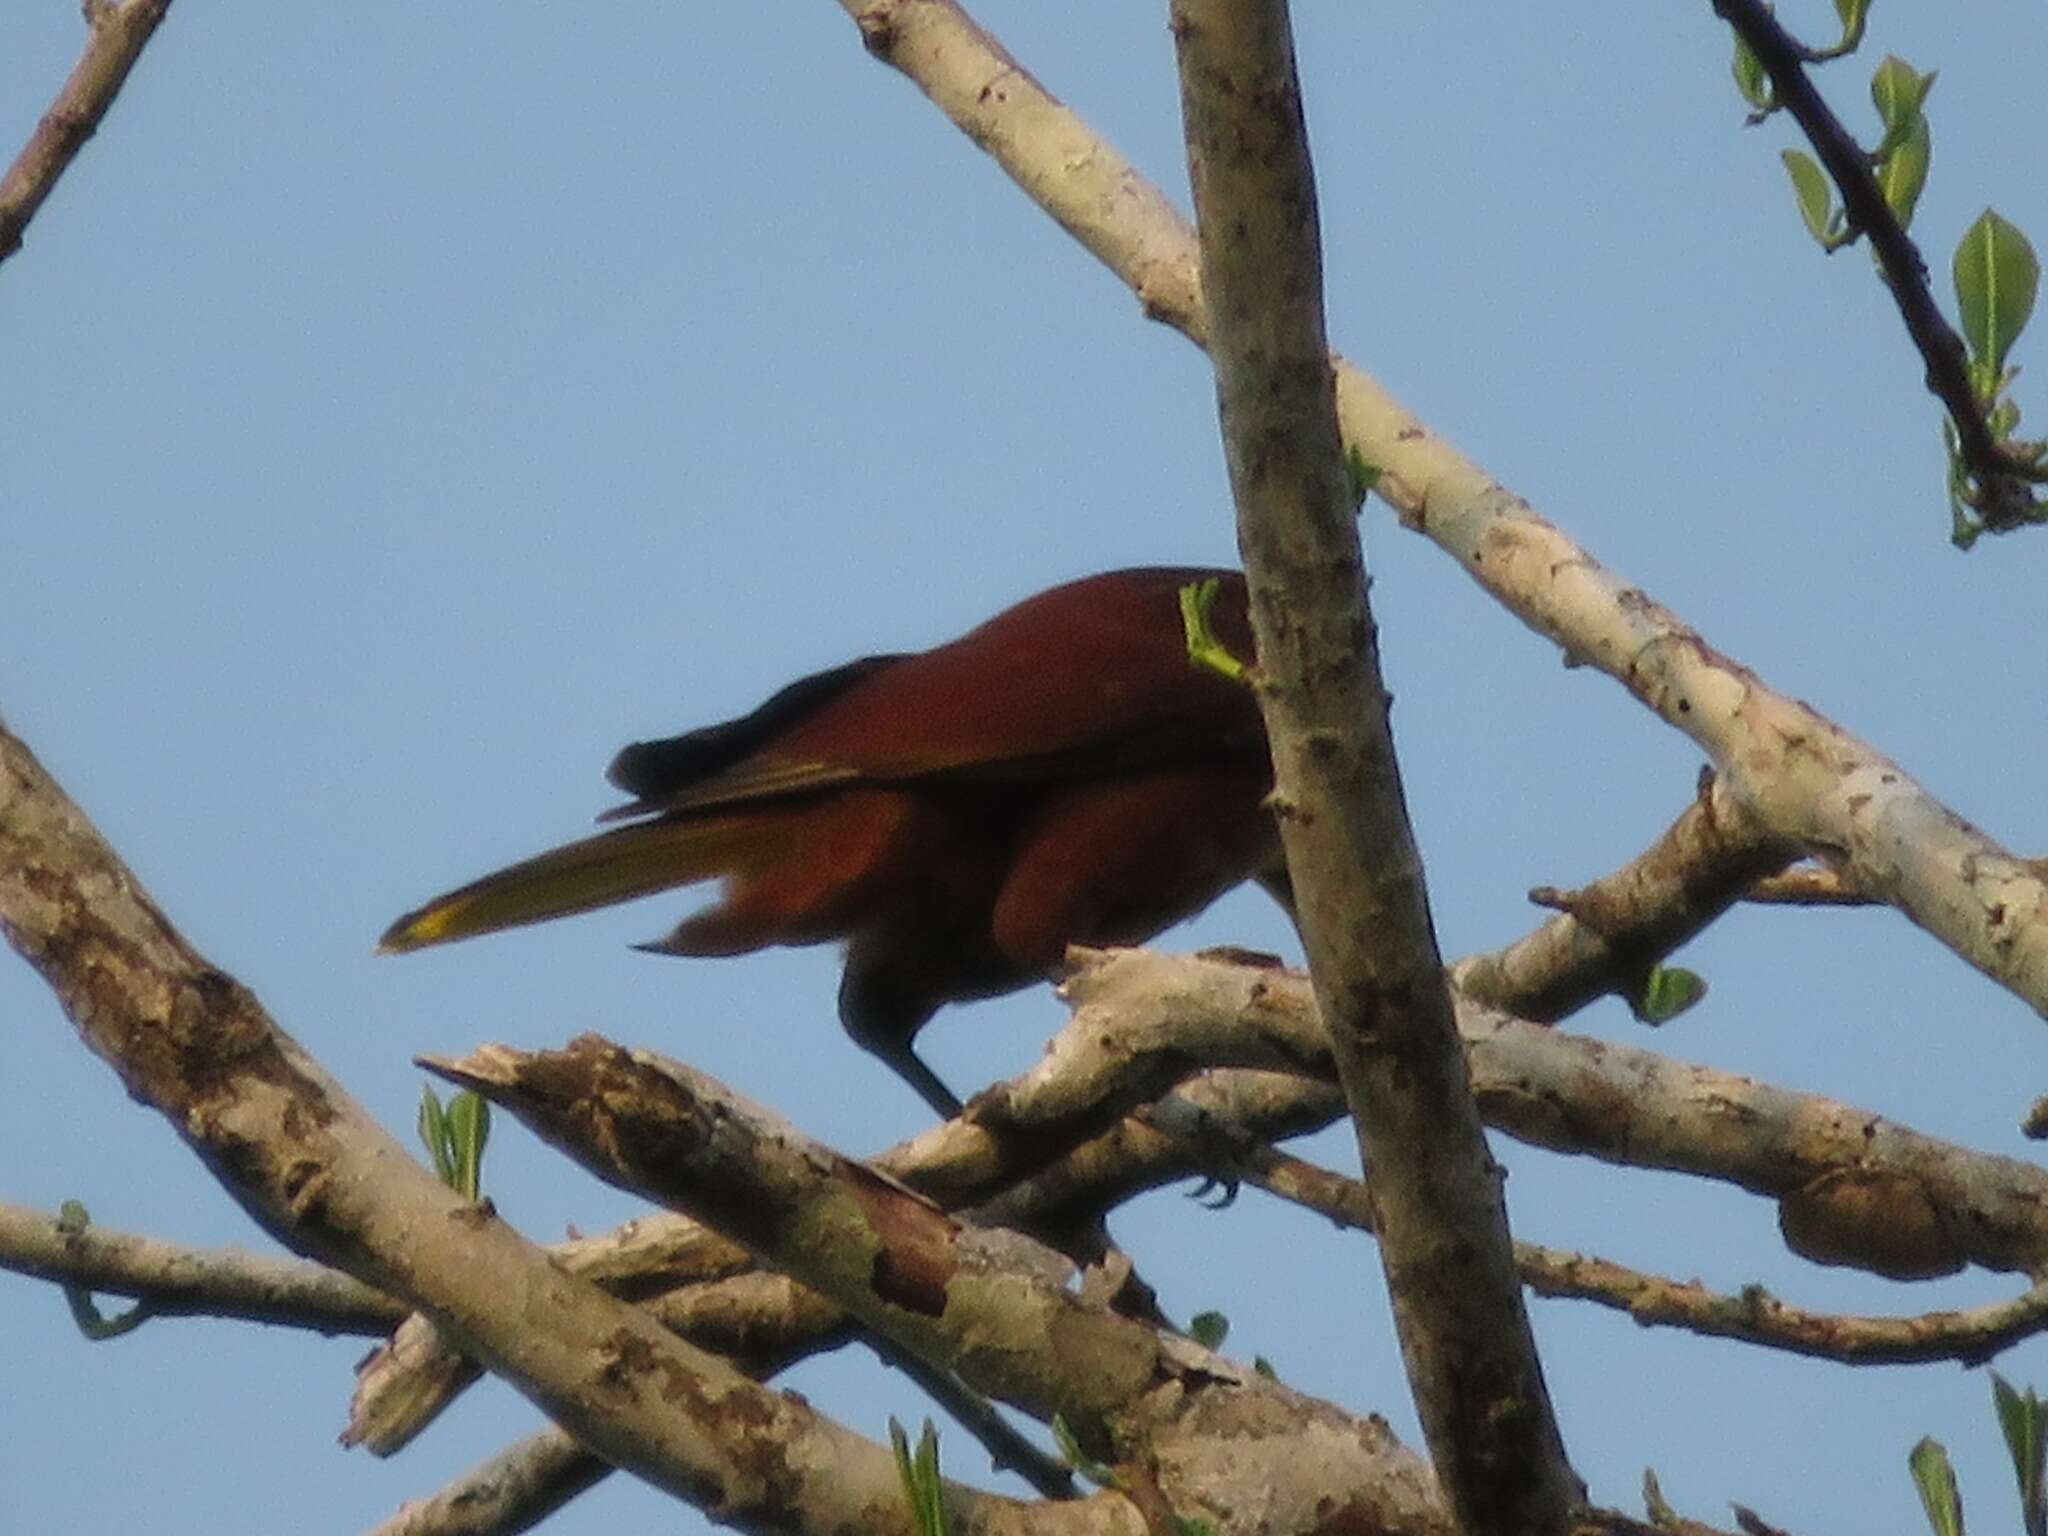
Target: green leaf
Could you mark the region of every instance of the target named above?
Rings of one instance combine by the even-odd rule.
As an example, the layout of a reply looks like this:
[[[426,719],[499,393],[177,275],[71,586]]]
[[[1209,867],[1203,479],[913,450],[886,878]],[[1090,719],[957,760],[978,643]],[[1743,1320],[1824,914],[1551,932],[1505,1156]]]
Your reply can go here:
[[[1835,51],[1846,53],[1854,50],[1862,41],[1866,26],[1870,0],[1835,0],[1835,8],[1842,25],[1842,34]]]
[[[1931,1528],[1937,1536],[1964,1536],[1962,1504],[1954,1473],[1945,1449],[1930,1437],[1923,1437],[1909,1453],[1908,1464]]]
[[[1759,117],[1775,110],[1777,105],[1770,83],[1761,62],[1743,39],[1737,35],[1732,63],[1732,73],[1739,92]]]
[[[1190,1319],[1187,1330],[1189,1337],[1206,1349],[1217,1350],[1221,1348],[1229,1333],[1229,1321],[1223,1312],[1211,1310],[1199,1313]]]
[[[2043,1536],[2048,1530],[2048,1502],[2044,1502],[2043,1476],[2044,1452],[2048,1452],[2048,1425],[2044,1425],[2043,1404],[2031,1387],[2021,1395],[1995,1371],[1991,1373],[1995,1410],[2010,1453],[2020,1493],[2023,1521],[2027,1536]]]
[[[1640,996],[1631,1000],[1632,1010],[1639,1021],[1653,1026],[1668,1023],[1695,1005],[1706,995],[1708,985],[1704,978],[1686,968],[1655,966],[1646,979]]]
[[[1876,170],[1876,178],[1887,205],[1903,229],[1910,226],[1916,206],[1926,181],[1931,160],[1931,134],[1925,115],[1915,113],[1904,137],[1882,154]]]
[[[2039,264],[2030,242],[2020,230],[1988,207],[1965,233],[1955,252],[1953,275],[1965,339],[1971,354],[1973,376],[1981,397],[1988,400],[1996,393],[2009,349],[2030,318],[2038,289]]]
[[[943,1486],[938,1464],[938,1434],[930,1418],[924,1421],[919,1443],[913,1456],[907,1434],[900,1422],[892,1415],[889,1421],[891,1447],[915,1528],[920,1536],[947,1536],[948,1529],[943,1502]]]
[[[1939,71],[1931,71],[1923,75],[1907,62],[1895,55],[1888,55],[1873,73],[1870,88],[1872,99],[1885,130],[1877,152],[1881,157],[1910,134],[1915,121],[1922,118],[1924,103],[1936,80]]]
[[[454,1096],[447,1109],[446,1122],[450,1154],[454,1167],[454,1186],[468,1201],[475,1202],[480,1198],[482,1161],[490,1130],[490,1109],[487,1101],[474,1091],[463,1091]]]
[[[424,1085],[417,1125],[419,1136],[426,1147],[435,1172],[441,1181],[473,1203],[480,1198],[482,1160],[490,1129],[489,1105],[479,1094],[465,1090],[453,1095],[445,1109],[430,1085]]]
[[[1665,1498],[1653,1468],[1646,1468],[1643,1477],[1643,1495],[1648,1523],[1660,1528],[1670,1527],[1678,1523],[1677,1513]]]
[[[446,1117],[442,1106],[431,1085],[423,1085],[422,1101],[417,1122],[418,1133],[427,1150],[436,1174],[444,1184],[455,1187],[456,1171],[451,1157]]]
[[[1823,171],[1813,158],[1801,151],[1788,149],[1781,152],[1781,157],[1792,183],[1801,216],[1810,233],[1824,249],[1833,249],[1834,236],[1831,187]]]

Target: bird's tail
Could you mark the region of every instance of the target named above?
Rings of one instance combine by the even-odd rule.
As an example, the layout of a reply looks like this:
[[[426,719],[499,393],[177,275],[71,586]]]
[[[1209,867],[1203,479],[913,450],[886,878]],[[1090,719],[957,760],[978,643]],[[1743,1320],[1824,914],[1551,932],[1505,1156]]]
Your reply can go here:
[[[378,952],[403,952],[598,908],[742,870],[774,854],[775,819],[749,815],[653,820],[608,831],[529,858],[446,893],[398,919],[380,938]]]

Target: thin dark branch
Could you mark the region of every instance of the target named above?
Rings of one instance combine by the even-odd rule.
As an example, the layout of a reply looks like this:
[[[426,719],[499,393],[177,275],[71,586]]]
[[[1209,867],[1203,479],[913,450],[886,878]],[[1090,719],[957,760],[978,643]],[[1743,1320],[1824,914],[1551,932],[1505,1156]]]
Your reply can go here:
[[[923,1360],[915,1352],[899,1348],[884,1337],[872,1335],[867,1340],[879,1357],[902,1371],[969,1431],[990,1455],[992,1469],[1016,1473],[1044,1499],[1072,1500],[1078,1492],[1072,1472],[1065,1463],[1039,1446],[1008,1422],[990,1401],[961,1382],[952,1372]]]
[[[1807,69],[1810,52],[1784,29],[1765,0],[1712,0],[1714,11],[1735,30],[1769,74],[1775,96],[1803,130],[1843,200],[1849,224],[1869,238],[1911,340],[1924,361],[1926,385],[1946,409],[1958,435],[1962,461],[1980,492],[1975,508],[1988,528],[2000,532],[2027,522],[2035,504],[2029,485],[2041,477],[2001,447],[1970,381],[1964,342],[1942,315],[1932,293],[1925,259],[1892,211],[1872,172],[1871,160],[1822,98]]]
[[[25,228],[107,113],[148,40],[168,10],[172,0],[87,0],[84,9],[90,31],[86,48],[47,112],[0,182],[0,262],[21,248]]]

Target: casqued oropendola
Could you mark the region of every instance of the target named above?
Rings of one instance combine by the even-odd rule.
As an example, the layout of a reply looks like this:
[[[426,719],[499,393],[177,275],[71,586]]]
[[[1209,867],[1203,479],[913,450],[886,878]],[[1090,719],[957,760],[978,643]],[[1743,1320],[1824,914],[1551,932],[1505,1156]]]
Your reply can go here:
[[[599,818],[631,823],[520,862],[437,898],[392,924],[379,947],[399,952],[591,909],[715,877],[724,880],[723,898],[643,949],[707,957],[836,940],[847,946],[838,1008],[847,1031],[948,1117],[961,1105],[911,1049],[915,1034],[943,1004],[1011,992],[1049,974],[1070,944],[1140,944],[1250,877],[1287,902],[1286,875],[1267,798],[1272,776],[1260,714],[1250,688],[1189,662],[1178,598],[1181,587],[1212,578],[1220,583],[1210,616],[1215,635],[1239,657],[1252,656],[1244,578],[1234,571],[1146,567],[1085,577],[1030,597],[952,642],[921,653],[871,656],[791,683],[747,716],[620,751],[607,777],[633,800]]]

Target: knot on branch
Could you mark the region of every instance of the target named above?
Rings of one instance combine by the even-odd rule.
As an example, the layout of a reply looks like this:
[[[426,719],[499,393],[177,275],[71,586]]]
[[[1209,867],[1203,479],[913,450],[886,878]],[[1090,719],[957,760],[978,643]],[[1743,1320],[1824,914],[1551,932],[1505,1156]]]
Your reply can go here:
[[[1897,1280],[1929,1279],[1959,1272],[1968,1257],[1942,1212],[1917,1181],[1902,1175],[1868,1169],[1835,1170],[1780,1198],[1779,1230],[1791,1251],[1819,1264],[1852,1267]]]

